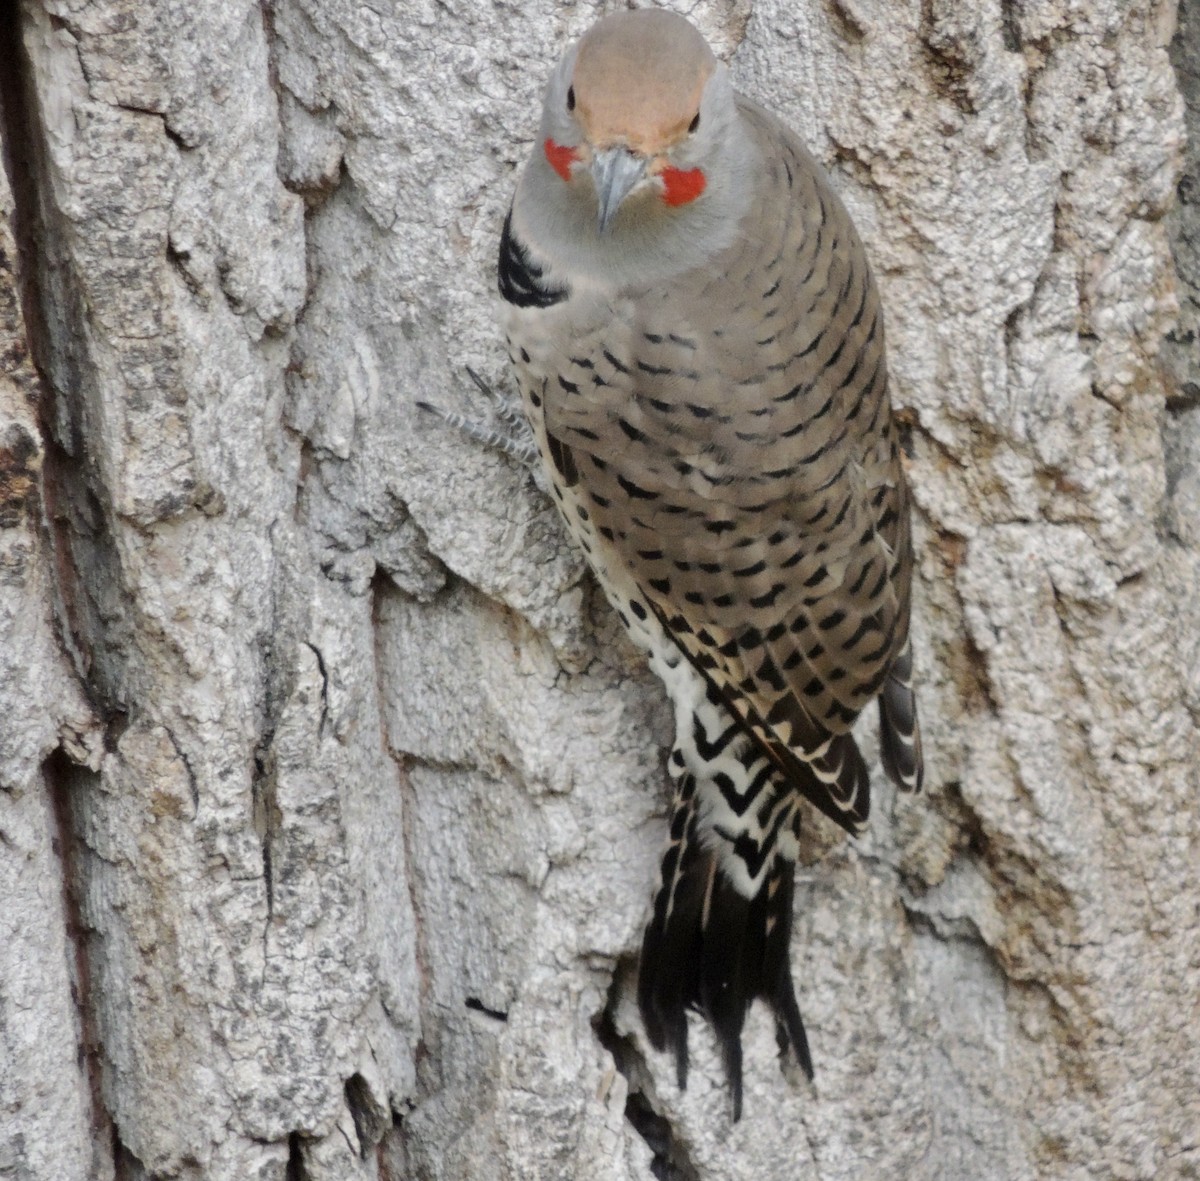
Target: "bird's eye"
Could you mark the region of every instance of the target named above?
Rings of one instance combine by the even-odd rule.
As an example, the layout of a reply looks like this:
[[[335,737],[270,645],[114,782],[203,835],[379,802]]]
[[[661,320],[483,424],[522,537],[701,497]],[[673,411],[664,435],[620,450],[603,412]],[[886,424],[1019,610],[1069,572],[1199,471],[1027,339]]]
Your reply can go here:
[[[695,132],[698,128],[700,124],[700,114],[698,111],[690,123],[688,129],[689,134]]]
[[[572,86],[568,88],[566,99],[566,105],[569,112],[574,110],[576,105],[576,100],[574,88]]]

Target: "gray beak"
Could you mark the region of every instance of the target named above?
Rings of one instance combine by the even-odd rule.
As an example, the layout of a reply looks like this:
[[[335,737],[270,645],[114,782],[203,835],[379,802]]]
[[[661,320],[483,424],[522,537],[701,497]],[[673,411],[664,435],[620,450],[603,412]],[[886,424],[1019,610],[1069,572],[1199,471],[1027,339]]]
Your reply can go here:
[[[591,169],[598,200],[598,230],[602,235],[606,232],[622,201],[645,174],[647,160],[623,148],[618,147],[594,152]]]

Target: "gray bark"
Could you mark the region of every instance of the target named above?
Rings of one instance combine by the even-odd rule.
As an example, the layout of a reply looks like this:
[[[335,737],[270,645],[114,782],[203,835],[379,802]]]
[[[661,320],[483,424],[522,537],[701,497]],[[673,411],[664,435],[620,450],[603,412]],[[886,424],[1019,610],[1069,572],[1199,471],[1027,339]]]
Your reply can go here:
[[[1200,142],[1200,0],[1135,0],[703,0],[687,6],[749,92],[787,117],[827,164],[861,228],[883,289],[896,401],[910,434],[919,560],[915,628],[930,784],[921,798],[897,800],[881,785],[869,835],[850,843],[814,818],[798,875],[794,967],[818,1066],[814,1086],[782,1077],[765,1013],[748,1026],[746,1118],[732,1126],[713,1042],[697,1020],[689,1091],[646,1045],[628,992],[664,828],[669,719],[662,700],[525,471],[420,415],[417,398],[471,414],[478,398],[464,366],[505,383],[492,291],[494,243],[551,62],[601,5],[336,1],[28,0],[0,19],[5,176],[0,176],[0,1179],[715,1178],[1122,1179],[1200,1178],[1200,594],[1200,151],[1183,156],[1184,94]]]

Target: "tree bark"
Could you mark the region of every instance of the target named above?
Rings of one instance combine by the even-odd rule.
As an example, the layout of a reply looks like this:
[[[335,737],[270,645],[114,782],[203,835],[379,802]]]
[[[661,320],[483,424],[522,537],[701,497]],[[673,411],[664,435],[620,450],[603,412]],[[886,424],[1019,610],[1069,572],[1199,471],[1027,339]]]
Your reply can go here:
[[[666,705],[526,472],[419,413],[417,399],[477,414],[468,365],[502,388],[506,380],[492,292],[498,227],[536,126],[541,84],[562,46],[595,19],[601,4],[329,1],[21,0],[0,23],[0,878],[0,1178],[322,1181],[471,1178],[1109,1179],[1200,1178],[1200,352],[1200,0],[1134,0],[704,0],[685,6],[749,92],[795,124],[830,171],[866,238],[885,301],[894,394],[910,445],[919,564],[914,625],[930,787],[897,801],[879,776],[871,831],[854,843],[813,817],[798,876],[794,968],[818,1070],[814,1086],[781,1076],[765,1012],[747,1028],[746,1116],[732,1126],[715,1047],[697,1019],[689,1090],[645,1043],[629,990],[666,822]]]

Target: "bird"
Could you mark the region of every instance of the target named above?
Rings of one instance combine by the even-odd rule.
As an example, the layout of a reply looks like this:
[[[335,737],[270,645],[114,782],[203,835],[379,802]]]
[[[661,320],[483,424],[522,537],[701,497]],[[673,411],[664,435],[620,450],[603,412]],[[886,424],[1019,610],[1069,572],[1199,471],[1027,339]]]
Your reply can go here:
[[[649,1042],[673,1055],[679,1086],[688,1084],[688,1011],[698,1011],[715,1031],[737,1121],[743,1102],[742,1032],[750,1005],[761,998],[773,1012],[780,1052],[813,1078],[812,1059],[791,973],[794,878],[802,814],[809,805],[856,835],[869,817],[870,777],[852,727],[867,704],[877,701],[882,767],[900,790],[919,790],[924,772],[909,630],[913,557],[909,488],[890,402],[881,302],[860,237],[824,172],[795,133],[769,110],[734,90],[729,70],[687,18],[661,8],[605,15],[566,51],[548,81],[537,139],[520,175],[500,237],[498,283],[508,353],[543,474],[563,520],[624,627],[665,686],[677,730],[666,764],[673,790],[665,849],[639,959],[637,1000]]]

